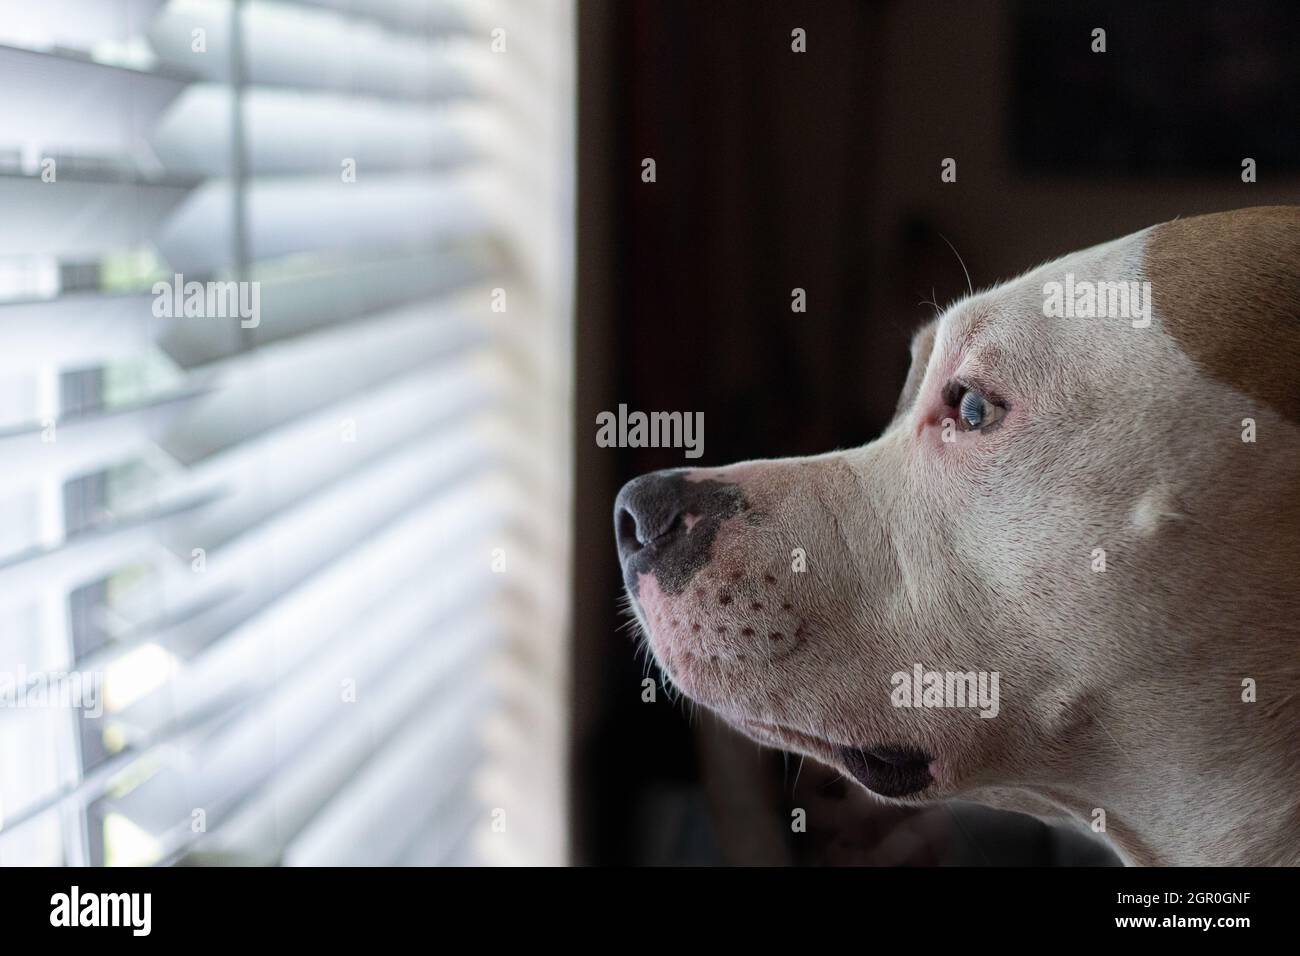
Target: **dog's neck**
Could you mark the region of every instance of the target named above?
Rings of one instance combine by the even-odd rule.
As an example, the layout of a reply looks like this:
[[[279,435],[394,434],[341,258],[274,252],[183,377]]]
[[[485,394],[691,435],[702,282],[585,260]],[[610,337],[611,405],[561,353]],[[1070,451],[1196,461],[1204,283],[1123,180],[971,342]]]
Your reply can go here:
[[[1295,569],[1300,567],[1300,547],[1286,529],[1300,526],[1300,500],[1287,497],[1283,488],[1271,488],[1273,535],[1256,523],[1246,537],[1260,546],[1233,549],[1230,563],[1241,573],[1233,577],[1212,566],[1200,580],[1180,565],[1177,573],[1160,581],[1172,590],[1179,581],[1192,581],[1188,594],[1146,625],[1178,636],[1179,660],[1134,671],[1130,680],[1084,698],[1071,710],[1068,756],[1049,771],[1050,787],[1033,788],[1085,824],[1101,831],[1128,863],[1143,865],[1300,865],[1300,691],[1300,596],[1294,588]],[[1238,596],[1230,623],[1201,614],[1208,595]],[[1217,529],[1220,543],[1231,540],[1227,529]],[[1300,480],[1300,473],[1283,472],[1289,480]]]
[[[1092,749],[1109,757],[1073,780],[1043,792],[1051,801],[1094,829],[1103,809],[1104,835],[1127,863],[1139,865],[1300,865],[1300,759],[1297,755],[1295,733],[1300,724],[1300,696],[1291,691],[1300,679],[1300,671],[1277,668],[1259,677],[1266,685],[1255,702],[1226,701],[1214,715],[1222,721],[1220,733],[1189,748],[1185,715],[1173,706],[1160,715],[1140,701],[1131,708],[1099,719],[1089,733]],[[1148,728],[1142,736],[1125,735],[1123,747],[1105,730],[1109,723],[1124,721]]]
[[[1176,636],[1179,661],[1149,669],[1106,697],[1111,713],[1095,713],[1102,725],[1089,736],[1107,759],[1098,762],[1113,779],[1086,780],[1087,792],[1107,801],[1110,837],[1131,862],[1149,864],[1300,865],[1300,692],[1300,593],[1296,586],[1300,551],[1300,433],[1275,420],[1267,443],[1238,456],[1222,476],[1220,498],[1203,502],[1194,519],[1212,544],[1190,562],[1178,555],[1169,561],[1174,572],[1158,578],[1161,587],[1180,597],[1162,608],[1161,618],[1146,625]],[[1150,567],[1153,581],[1163,568]]]

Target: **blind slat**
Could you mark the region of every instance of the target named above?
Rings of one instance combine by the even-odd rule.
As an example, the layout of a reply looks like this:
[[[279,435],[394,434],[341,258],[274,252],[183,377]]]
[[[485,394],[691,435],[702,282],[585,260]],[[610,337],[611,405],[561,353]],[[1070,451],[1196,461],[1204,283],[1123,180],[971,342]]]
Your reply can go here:
[[[206,374],[225,386],[195,405],[176,425],[163,443],[172,454],[187,462],[195,462],[218,451],[407,372],[461,354],[482,338],[470,323],[462,320],[469,310],[453,307],[435,308],[414,303],[363,323],[343,325],[285,347],[278,343],[252,353],[237,354]],[[341,432],[340,442],[351,440]]]
[[[292,274],[255,272],[262,313],[275,319],[242,330],[237,338],[222,322],[161,320],[156,327],[162,348],[184,369],[207,364],[236,354],[247,346],[256,347],[321,331],[344,322],[364,319],[417,300],[453,295],[476,283],[480,285],[493,268],[489,255],[479,249],[463,246],[432,248],[417,255],[401,254],[381,260],[311,261]]]
[[[51,256],[62,262],[96,261],[108,254],[134,250],[146,245],[186,200],[188,190],[179,186],[100,182],[58,181],[49,184],[36,177],[0,176],[0,206],[6,213],[0,220],[0,256],[23,257]]]
[[[475,655],[484,656],[488,635],[480,628],[457,628],[451,634],[468,649],[464,658],[449,662],[447,646],[430,642],[417,650],[389,682],[367,695],[363,719],[345,721],[317,747],[310,748],[296,760],[280,767],[272,785],[257,787],[231,817],[213,829],[202,847],[206,851],[246,858],[268,850],[276,856],[329,801],[329,797],[354,776],[375,753],[375,740],[388,740],[418,711],[438,706],[460,711],[457,689],[439,683],[450,670],[472,671]],[[430,697],[430,690],[440,691],[437,697]]]
[[[99,159],[118,163],[120,167],[158,173],[165,172],[147,148],[144,136],[175,97],[184,89],[184,82],[174,77],[146,71],[127,69],[71,57],[0,46],[0,74],[6,78],[6,95],[0,99],[0,150],[12,150],[9,168],[40,172],[40,157]],[[7,13],[0,24],[9,22],[11,14]],[[0,43],[6,28],[0,25]]]
[[[373,253],[376,249],[392,251],[484,235],[492,228],[488,206],[482,196],[494,188],[484,179],[467,176],[374,175],[345,183],[338,176],[251,181],[245,198],[248,254],[254,260],[328,251]],[[233,202],[228,184],[211,181],[186,195],[174,208],[168,205],[166,222],[154,233],[158,249],[180,273],[207,274],[229,266],[232,244]]]
[[[440,489],[442,496],[420,508],[411,506],[421,500],[422,485],[407,487],[402,497],[372,500],[408,475],[391,476],[382,468],[377,478],[358,488],[349,487],[316,497],[310,506],[274,521],[270,530],[259,529],[228,549],[214,551],[203,574],[190,573],[188,564],[171,575],[173,586],[161,603],[166,607],[205,604],[213,594],[235,593],[198,619],[185,622],[182,633],[187,640],[204,645],[211,638],[247,628],[241,639],[255,642],[273,633],[260,615],[276,621],[296,613],[319,613],[310,600],[337,601],[353,595],[368,560],[417,560],[437,548],[463,544],[466,537],[499,517],[492,511],[473,506],[473,495],[493,491],[491,476],[450,489]],[[184,707],[219,692],[226,678],[201,667],[180,679],[193,686],[184,697]],[[161,695],[135,709],[142,724],[167,719],[172,703]],[[320,525],[341,502],[355,507],[345,522]],[[240,643],[224,642],[224,652],[236,670],[243,659]],[[318,574],[314,593],[301,589]],[[262,569],[270,562],[275,571],[273,578]]]
[[[0,472],[0,494],[11,493],[17,488],[41,478],[61,480],[138,456],[158,439],[169,424],[200,400],[206,393],[187,391],[162,395],[146,403],[104,412],[35,422],[25,428],[0,435],[0,456],[8,464]]]
[[[478,105],[448,105],[435,110],[417,104],[254,86],[243,93],[244,135],[247,168],[256,177],[294,173],[340,177],[350,162],[360,175],[407,169],[444,169],[489,161],[493,141],[503,135],[490,112]],[[231,151],[231,93],[223,86],[204,84],[188,88],[168,108],[152,131],[151,144],[163,164],[180,175],[221,176],[229,174]]]
[[[308,89],[334,89],[374,95],[417,99],[471,97],[481,92],[481,81],[474,75],[487,53],[482,46],[457,37],[418,38],[381,28],[378,24],[307,6],[251,0],[244,4],[244,66],[247,83]],[[174,69],[212,81],[229,82],[230,0],[172,0],[154,21],[148,36],[160,60]],[[206,52],[196,52],[193,47],[194,30],[204,30]]]

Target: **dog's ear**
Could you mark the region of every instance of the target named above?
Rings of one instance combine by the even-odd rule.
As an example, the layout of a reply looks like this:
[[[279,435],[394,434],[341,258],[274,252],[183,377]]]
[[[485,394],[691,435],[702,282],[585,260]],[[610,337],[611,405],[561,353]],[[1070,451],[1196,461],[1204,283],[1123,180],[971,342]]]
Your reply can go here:
[[[910,409],[916,398],[925,374],[933,348],[940,319],[935,318],[917,331],[912,340],[911,347],[911,365],[897,404],[894,415],[895,420]]]
[[[1147,244],[1145,270],[1162,323],[1191,359],[1210,375],[1265,404],[1292,422],[1300,423],[1300,206],[1251,208],[1169,222],[1153,227]]]

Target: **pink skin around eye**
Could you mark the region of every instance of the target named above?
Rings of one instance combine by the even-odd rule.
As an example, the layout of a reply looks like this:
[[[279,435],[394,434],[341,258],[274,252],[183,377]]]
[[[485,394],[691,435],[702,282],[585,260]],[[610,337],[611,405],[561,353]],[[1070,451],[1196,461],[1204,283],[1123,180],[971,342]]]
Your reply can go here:
[[[924,412],[918,417],[917,434],[926,447],[938,452],[947,452],[963,445],[972,437],[971,433],[962,430],[959,420],[957,408],[949,406],[944,402],[940,393],[932,396]],[[952,441],[944,441],[944,435],[952,436]]]
[[[1002,410],[990,404],[986,412],[986,420],[999,430],[995,432],[981,429],[968,430],[963,426],[960,416],[960,403],[948,405],[940,395],[932,397],[931,405],[917,418],[916,436],[921,446],[937,456],[967,455],[977,449],[981,443],[995,437],[1011,415],[1010,410]]]
[[[954,354],[946,357],[937,369],[933,369],[925,388],[918,398],[918,412],[916,424],[917,435],[937,445],[943,445],[941,436],[944,418],[951,418],[954,423],[953,427],[957,429],[957,409],[948,406],[944,396],[948,384],[956,373],[961,361],[961,356]]]

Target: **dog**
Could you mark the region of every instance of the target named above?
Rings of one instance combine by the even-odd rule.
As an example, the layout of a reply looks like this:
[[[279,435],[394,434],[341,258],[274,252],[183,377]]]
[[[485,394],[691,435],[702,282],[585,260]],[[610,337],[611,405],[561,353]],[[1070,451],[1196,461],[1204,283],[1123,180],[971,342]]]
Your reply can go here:
[[[1126,864],[1300,864],[1300,207],[1261,207],[1170,221],[1062,258],[956,302],[917,333],[896,415],[880,437],[863,447],[816,456],[654,472],[625,484],[614,503],[615,533],[627,594],[660,669],[683,694],[763,744],[810,756],[837,769],[886,801],[910,804],[959,798],[1054,819],[1064,815],[1102,834]]]

